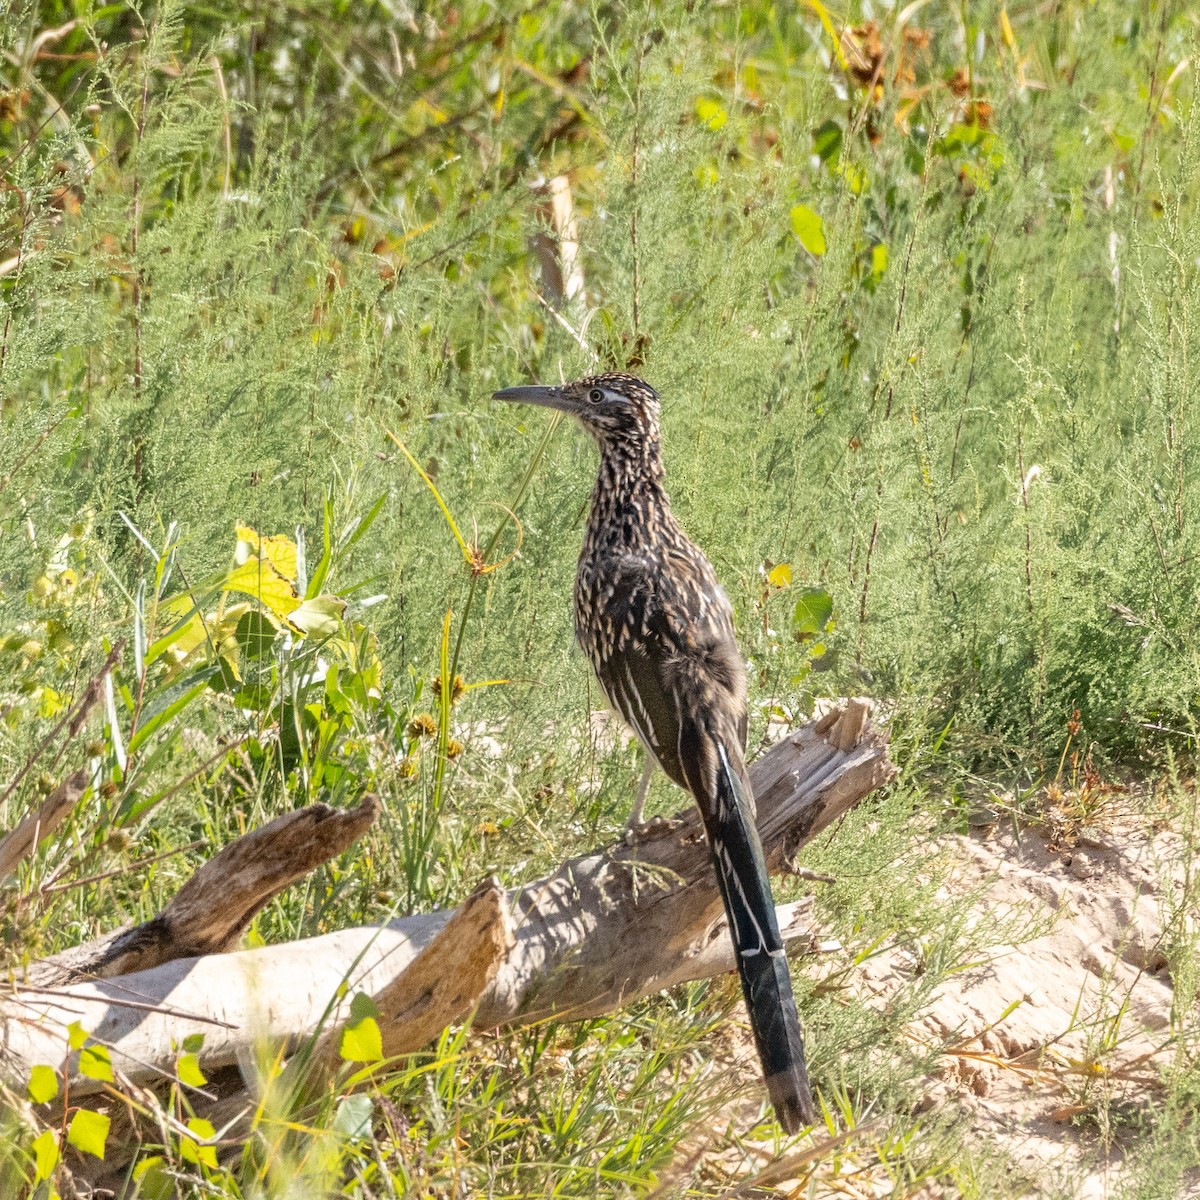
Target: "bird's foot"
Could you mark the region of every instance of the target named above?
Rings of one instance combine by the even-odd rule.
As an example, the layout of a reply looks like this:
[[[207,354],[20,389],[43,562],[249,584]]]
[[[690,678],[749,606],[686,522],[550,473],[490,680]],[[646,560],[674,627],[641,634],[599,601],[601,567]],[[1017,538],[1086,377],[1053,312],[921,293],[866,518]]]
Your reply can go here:
[[[638,842],[642,837],[644,833],[654,822],[635,822],[631,820],[626,825],[624,833],[624,841],[627,846],[632,846]]]
[[[687,823],[679,817],[661,816],[653,816],[642,822],[629,822],[626,826],[622,840],[625,845],[631,847],[673,834]]]
[[[642,821],[631,821],[627,823],[623,839],[626,845],[632,846],[637,843],[646,841],[662,835],[679,827],[683,822],[675,818],[664,816],[654,816]]]

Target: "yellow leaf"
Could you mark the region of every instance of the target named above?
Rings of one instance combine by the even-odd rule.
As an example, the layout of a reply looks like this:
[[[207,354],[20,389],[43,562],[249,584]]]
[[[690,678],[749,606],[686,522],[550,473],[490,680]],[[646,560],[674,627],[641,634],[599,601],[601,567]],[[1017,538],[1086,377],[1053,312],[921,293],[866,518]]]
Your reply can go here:
[[[826,240],[824,235],[822,217],[807,205],[799,204],[792,208],[790,214],[793,232],[805,249],[815,256],[823,255],[826,250]]]
[[[147,663],[155,661],[168,650],[173,650],[173,658],[180,663],[207,641],[207,635],[214,623],[210,616],[206,630],[205,620],[198,610],[192,612],[186,621],[166,633],[148,648],[146,656]],[[170,611],[172,605],[164,605],[163,610],[167,615],[180,617],[193,607],[191,598],[185,594],[175,613]]]
[[[46,1128],[33,1142],[31,1148],[34,1154],[35,1162],[35,1182],[40,1182],[49,1178],[59,1161],[60,1155],[58,1144],[54,1130]]]
[[[79,1069],[82,1074],[90,1078],[110,1082],[114,1080],[109,1051],[104,1045],[92,1045],[83,1047],[80,1053],[79,1064]]]
[[[382,1060],[383,1054],[381,1033],[377,1022],[373,1017],[367,1016],[354,1023],[348,1024],[343,1028],[339,1048],[340,1055],[345,1061],[356,1062],[376,1062]]]
[[[177,1063],[177,1074],[180,1082],[192,1087],[202,1087],[208,1082],[199,1066],[198,1056],[193,1053],[184,1053],[179,1056]]]
[[[867,182],[867,176],[857,165],[852,162],[847,161],[838,165],[838,171],[845,180],[852,194],[859,195],[863,192]]]
[[[297,546],[293,540],[283,535],[260,536],[252,527],[238,525],[235,530],[239,542],[234,560],[240,564],[252,557],[262,558],[270,562],[286,580],[295,582],[297,575]]]
[[[816,15],[830,38],[840,66],[843,71],[848,70],[848,63],[841,44],[841,38],[838,33],[827,9],[819,0],[806,0],[807,5]]]
[[[222,590],[240,592],[249,595],[258,600],[269,611],[282,618],[298,607],[301,600],[292,581],[283,576],[269,559],[251,558],[231,571],[222,583]]]
[[[1005,7],[1001,6],[999,18],[1003,40],[1010,50],[1015,50],[1015,36]]]
[[[876,280],[880,279],[886,271],[888,263],[888,250],[885,243],[877,243],[872,248],[872,273]]]
[[[200,1164],[213,1168],[218,1166],[215,1146],[202,1144],[192,1138],[182,1137],[180,1144],[180,1152],[184,1161]],[[187,1128],[200,1140],[212,1139],[215,1135],[215,1128],[210,1122],[202,1118],[190,1118],[187,1122]]]
[[[697,100],[696,109],[697,115],[701,121],[709,130],[716,131],[722,128],[727,123],[727,113],[720,104],[709,98],[702,97]]]
[[[776,565],[768,573],[768,581],[771,586],[777,588],[784,588],[792,582],[792,570],[789,563],[784,562]]]
[[[28,1086],[29,1097],[36,1103],[46,1103],[58,1093],[58,1079],[56,1071],[48,1065],[40,1064],[32,1067]]]
[[[68,1131],[68,1143],[83,1152],[88,1153],[100,1159],[105,1157],[105,1145],[111,1122],[107,1115],[87,1109],[80,1108],[73,1116]]]

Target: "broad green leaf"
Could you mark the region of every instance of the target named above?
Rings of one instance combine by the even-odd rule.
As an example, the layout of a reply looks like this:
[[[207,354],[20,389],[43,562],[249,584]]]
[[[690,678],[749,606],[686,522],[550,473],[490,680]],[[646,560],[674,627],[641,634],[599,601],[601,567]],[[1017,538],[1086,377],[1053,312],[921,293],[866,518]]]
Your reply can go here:
[[[843,142],[843,133],[841,127],[834,120],[826,120],[813,134],[813,150],[823,162],[835,159],[840,152]]]
[[[110,1126],[110,1117],[88,1109],[78,1109],[74,1115],[68,1129],[68,1142],[77,1149],[101,1159],[105,1157],[105,1145]]]
[[[43,1064],[32,1066],[28,1087],[28,1094],[34,1103],[46,1103],[57,1094],[59,1086],[57,1073],[54,1068]]]
[[[367,1017],[377,1018],[379,1014],[376,1004],[366,993],[359,992],[352,995],[350,1007],[350,1020],[360,1020]]]
[[[182,1158],[186,1161],[214,1168],[218,1166],[215,1146],[199,1143],[215,1137],[215,1128],[208,1120],[193,1117],[187,1120],[187,1127],[197,1140],[186,1137],[181,1138],[180,1151]]]
[[[719,103],[709,98],[702,97],[697,100],[696,109],[697,115],[703,124],[710,130],[715,131],[720,129],[727,123],[727,113]]]
[[[370,1136],[372,1123],[373,1103],[370,1096],[360,1092],[346,1098],[338,1105],[332,1129],[346,1137],[357,1139]]]
[[[793,207],[790,214],[793,232],[805,249],[815,256],[823,255],[826,250],[826,240],[824,235],[822,217],[807,205],[800,204]]]
[[[801,638],[811,637],[825,632],[833,615],[833,599],[826,589],[818,587],[808,587],[803,589],[794,609],[793,624],[796,635]]]
[[[31,1146],[34,1155],[35,1169],[35,1183],[48,1179],[52,1174],[60,1159],[59,1147],[55,1131],[48,1128],[41,1133],[33,1142]]]
[[[242,614],[235,629],[235,639],[242,654],[249,659],[261,658],[269,654],[279,631],[270,614],[255,610],[251,610]]]
[[[198,1054],[204,1045],[205,1037],[204,1033],[194,1033],[185,1037],[182,1044],[182,1049],[187,1053],[194,1054]]]
[[[321,596],[313,599],[305,601],[287,614],[287,621],[306,635],[320,637],[328,637],[337,633],[340,628],[341,618],[346,606],[344,602],[332,596]]]
[[[177,1074],[180,1081],[185,1085],[198,1088],[208,1083],[200,1068],[198,1058],[195,1053],[184,1053],[179,1056],[177,1063]]]
[[[68,1039],[70,1050],[81,1049],[86,1043],[90,1035],[81,1025],[77,1020],[69,1024],[68,1029]]]
[[[79,1061],[79,1069],[82,1074],[90,1078],[102,1081],[113,1081],[113,1075],[109,1050],[103,1045],[90,1045],[81,1049]]]
[[[138,1185],[137,1193],[139,1200],[168,1200],[176,1194],[175,1183],[168,1171],[165,1159],[160,1155],[154,1155],[142,1160],[134,1169],[133,1177]]]
[[[944,152],[951,153],[978,146],[988,140],[992,135],[980,125],[973,123],[957,123],[952,125],[941,141],[940,146]]]

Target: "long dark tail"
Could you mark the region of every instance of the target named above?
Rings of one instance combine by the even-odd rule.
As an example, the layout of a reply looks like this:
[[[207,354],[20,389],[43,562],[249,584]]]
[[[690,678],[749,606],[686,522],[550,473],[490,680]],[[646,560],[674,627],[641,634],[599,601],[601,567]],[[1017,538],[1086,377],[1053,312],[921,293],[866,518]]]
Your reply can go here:
[[[754,818],[753,804],[739,751],[733,764],[724,746],[718,742],[715,805],[703,815],[719,887],[726,910],[744,996],[768,1092],[780,1125],[790,1134],[816,1122],[817,1115],[807,1075],[801,1030],[763,853]]]

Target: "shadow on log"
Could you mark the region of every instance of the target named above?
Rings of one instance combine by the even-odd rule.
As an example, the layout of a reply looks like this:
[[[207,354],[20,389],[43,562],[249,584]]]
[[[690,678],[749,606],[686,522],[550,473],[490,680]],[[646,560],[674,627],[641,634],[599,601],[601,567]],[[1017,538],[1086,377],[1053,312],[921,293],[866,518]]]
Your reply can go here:
[[[161,966],[105,979],[42,987],[26,983],[0,1002],[0,1069],[11,1079],[24,1081],[35,1063],[67,1070],[73,1099],[103,1086],[78,1072],[78,1052],[67,1051],[67,1026],[75,1021],[110,1049],[113,1067],[130,1085],[146,1085],[174,1077],[177,1048],[189,1034],[204,1034],[202,1061],[206,1073],[244,1058],[262,1037],[294,1046],[320,1032],[340,1029],[355,992],[386,998],[380,1009],[383,1044],[397,1053],[431,1039],[444,1026],[476,1005],[475,1024],[486,1027],[592,1016],[618,1009],[651,992],[730,969],[733,959],[699,817],[691,807],[674,819],[651,822],[633,842],[571,859],[549,876],[514,891],[477,928],[480,968],[474,990],[437,980],[437,954],[421,955],[455,921],[455,912],[422,913],[384,926],[349,929],[302,941],[232,953],[172,959],[170,943],[155,938]],[[868,701],[843,701],[778,743],[750,767],[762,839],[772,873],[794,869],[797,850],[894,775],[884,734],[870,722]],[[192,888],[189,907],[232,908],[212,928],[227,931],[246,908],[247,890],[232,900],[218,863],[242,862],[237,850],[248,835],[201,869],[163,916]],[[804,905],[786,906],[779,915],[793,937],[803,929]],[[420,999],[437,993],[444,998],[437,1015]],[[499,897],[499,889],[486,885],[474,894]],[[404,978],[414,963],[421,977]]]

